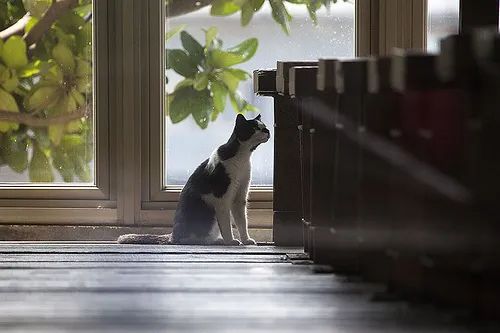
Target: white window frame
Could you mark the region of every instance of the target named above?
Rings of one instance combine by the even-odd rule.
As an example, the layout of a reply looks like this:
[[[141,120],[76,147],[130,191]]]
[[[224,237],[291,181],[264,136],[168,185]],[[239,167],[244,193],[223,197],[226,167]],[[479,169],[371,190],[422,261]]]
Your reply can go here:
[[[60,185],[48,186],[5,184],[0,185],[0,224],[17,223],[30,224],[35,223],[50,224],[54,223],[75,224],[103,224],[116,221],[116,203],[114,195],[114,181],[110,176],[110,172],[114,158],[108,148],[113,134],[109,127],[110,109],[109,104],[108,63],[108,44],[108,3],[94,0],[93,5],[93,20],[94,24],[93,35],[94,58],[93,65],[93,81],[95,137],[95,186],[75,187]]]

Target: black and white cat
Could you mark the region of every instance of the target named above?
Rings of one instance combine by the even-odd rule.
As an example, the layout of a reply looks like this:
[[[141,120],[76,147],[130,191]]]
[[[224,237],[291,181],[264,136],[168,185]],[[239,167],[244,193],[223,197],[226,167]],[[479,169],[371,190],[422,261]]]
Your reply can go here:
[[[270,133],[261,119],[260,115],[248,121],[243,115],[238,114],[233,132],[228,141],[212,153],[209,159],[205,160],[191,175],[181,193],[174,219],[174,226],[171,234],[163,235],[133,234],[123,235],[118,238],[118,243],[139,244],[168,244],[213,245],[217,244],[234,245],[251,245],[256,243],[248,234],[248,229],[246,205],[251,173],[251,154],[259,145],[268,141],[270,137]],[[231,215],[240,234],[241,242],[234,238],[231,225]]]

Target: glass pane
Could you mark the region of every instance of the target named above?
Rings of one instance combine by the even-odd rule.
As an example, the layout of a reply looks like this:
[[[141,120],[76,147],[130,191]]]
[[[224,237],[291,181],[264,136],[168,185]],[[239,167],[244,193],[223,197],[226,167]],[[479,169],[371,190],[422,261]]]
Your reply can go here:
[[[220,145],[226,142],[232,131],[237,109],[242,107],[247,117],[255,117],[259,112],[273,135],[273,102],[271,98],[258,97],[253,94],[252,79],[240,70],[250,73],[256,69],[275,68],[277,60],[304,60],[322,57],[352,57],[354,53],[354,2],[327,1],[329,9],[321,5],[315,11],[312,4],[321,2],[310,1],[312,16],[317,18],[317,22],[313,23],[306,4],[295,4],[285,1],[238,1],[228,0],[215,2],[218,6],[208,6],[200,9],[179,7],[179,1],[167,1],[166,41],[167,57],[167,102],[169,115],[166,119],[166,150],[165,185],[183,185],[194,169]],[[273,145],[271,141],[257,148],[252,158],[252,185],[257,186],[273,185]],[[211,94],[222,98],[226,103],[219,115],[211,109]],[[243,98],[240,105],[235,107],[228,97],[220,94],[220,90],[238,94]],[[285,20],[280,24],[273,19],[273,11]],[[251,107],[244,108],[247,102],[259,111],[248,111]],[[189,35],[200,43],[193,42]],[[211,42],[216,33],[216,39]]]
[[[32,0],[14,1],[0,0],[0,184],[5,186],[12,185],[29,185],[42,183],[46,185],[94,185],[94,136],[92,90],[92,0],[78,0],[75,7],[54,11],[48,11],[50,6],[57,3],[50,0]],[[55,18],[52,24],[47,24],[47,20],[43,19],[48,12],[50,18]]]
[[[440,39],[449,35],[459,33],[459,0],[428,0],[428,21],[427,44],[428,51],[435,52],[439,51],[439,43]]]

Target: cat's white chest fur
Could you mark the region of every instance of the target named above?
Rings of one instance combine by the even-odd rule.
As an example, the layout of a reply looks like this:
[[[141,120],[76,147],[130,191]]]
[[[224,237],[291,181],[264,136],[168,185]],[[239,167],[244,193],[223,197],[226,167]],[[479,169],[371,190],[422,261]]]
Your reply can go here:
[[[226,191],[222,197],[218,198],[211,194],[209,194],[203,197],[204,201],[211,205],[223,205],[229,208],[237,197],[244,194],[240,192],[245,192],[244,196],[246,200],[246,194],[250,182],[251,172],[251,167],[250,154],[246,153],[239,153],[234,157],[224,161],[221,161],[218,155],[217,150],[211,156],[207,168],[211,172],[219,163],[223,165],[226,173],[230,180],[230,183]]]
[[[221,161],[216,150],[210,158],[207,167],[207,172],[213,172],[217,165],[220,164],[224,167],[224,171],[230,181],[226,190],[221,196],[216,196],[212,193],[201,196],[203,201],[214,209],[217,217],[219,230],[212,230],[210,237],[216,239],[222,235],[225,241],[229,240],[227,244],[234,245],[242,244],[233,238],[231,224],[231,216],[240,233],[240,237],[244,244],[255,244],[254,240],[250,238],[247,227],[246,204],[248,188],[249,188],[251,170],[250,153],[237,153],[234,157]]]

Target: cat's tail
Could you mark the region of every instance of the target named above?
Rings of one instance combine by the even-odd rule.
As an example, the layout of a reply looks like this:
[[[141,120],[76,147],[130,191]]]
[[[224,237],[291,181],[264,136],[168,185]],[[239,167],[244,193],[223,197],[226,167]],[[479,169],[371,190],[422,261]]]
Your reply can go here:
[[[158,235],[148,234],[126,234],[118,237],[117,242],[121,244],[161,244],[159,245],[171,244],[171,234]]]

